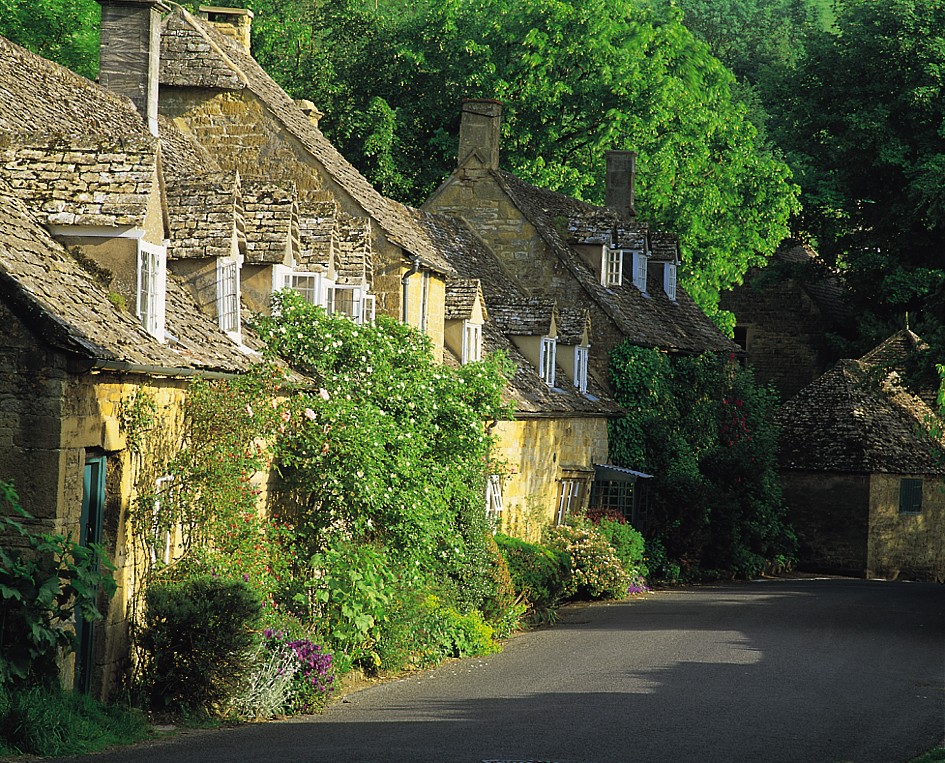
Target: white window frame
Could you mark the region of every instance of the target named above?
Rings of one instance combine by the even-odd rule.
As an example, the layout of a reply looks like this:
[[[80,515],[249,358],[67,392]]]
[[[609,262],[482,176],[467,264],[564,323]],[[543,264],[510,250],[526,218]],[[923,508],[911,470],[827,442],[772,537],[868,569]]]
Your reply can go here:
[[[331,306],[331,293],[335,283],[323,273],[315,271],[301,271],[285,265],[274,265],[273,270],[273,281],[272,288],[273,292],[288,289],[295,291],[312,304],[323,307],[330,312]],[[299,281],[303,279],[313,279],[313,284],[311,288],[299,288]]]
[[[636,288],[643,293],[647,293],[647,279],[648,259],[644,252],[638,251],[633,251],[633,283]]]
[[[480,361],[482,358],[482,325],[473,323],[467,320],[463,325],[462,352],[462,364]]]
[[[172,503],[178,486],[175,482],[175,476],[171,474],[166,474],[155,479],[155,489],[152,507],[152,542],[149,546],[151,561],[154,565],[158,560],[158,525],[163,496],[167,496]],[[169,528],[165,533],[162,560],[166,566],[171,562],[172,541],[172,533]]]
[[[677,267],[675,263],[664,263],[663,282],[664,290],[671,301],[675,302],[677,299]]]
[[[167,246],[155,245],[138,238],[136,272],[137,270],[136,313],[146,331],[161,343],[165,342],[166,294],[166,284],[167,280],[166,259]]]
[[[241,314],[240,310],[241,294],[240,273],[242,262],[242,256],[232,256],[217,258],[217,304],[218,324],[221,330],[239,342],[241,335]]]
[[[621,286],[623,278],[623,259],[624,251],[620,249],[614,249],[604,246],[604,254],[603,285],[608,287],[613,286]]]
[[[540,349],[539,368],[539,374],[543,381],[551,387],[554,387],[555,379],[556,351],[556,346],[557,342],[556,337],[542,337]]]
[[[332,288],[332,297],[329,312],[333,314],[345,315],[359,325],[368,322],[373,322],[376,303],[374,295],[365,294],[366,290],[363,286],[336,285]],[[339,294],[351,292],[351,310],[339,310],[338,299]]]
[[[489,520],[495,531],[500,527],[503,514],[502,477],[497,474],[492,474],[487,476],[485,496],[485,510],[487,519]]]
[[[571,478],[559,479],[558,497],[555,518],[555,525],[562,525],[567,517],[580,508],[583,496],[583,490],[587,480]]]
[[[587,390],[589,353],[589,346],[577,345],[574,349],[574,384],[581,394],[586,394]]]

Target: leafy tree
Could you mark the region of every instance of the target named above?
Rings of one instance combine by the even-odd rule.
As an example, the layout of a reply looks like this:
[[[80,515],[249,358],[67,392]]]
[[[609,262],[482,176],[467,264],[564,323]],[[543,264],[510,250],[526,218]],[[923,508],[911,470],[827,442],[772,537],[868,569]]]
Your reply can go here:
[[[787,147],[804,189],[805,206],[798,227],[815,240],[823,257],[843,268],[857,298],[862,333],[871,344],[902,325],[903,312],[911,312],[913,326],[930,341],[945,347],[945,273],[941,268],[941,253],[945,235],[945,130],[945,0],[892,0],[882,3],[846,0],[837,4],[837,32],[821,34],[810,43],[810,54],[785,88],[779,140]]]
[[[100,10],[98,3],[93,0],[0,0],[0,35],[46,58],[57,62],[88,78],[94,78],[98,70],[98,21]]]
[[[778,567],[789,563],[794,550],[793,536],[784,519],[784,509],[776,461],[777,433],[772,417],[777,400],[774,391],[756,385],[750,371],[709,354],[698,357],[676,357],[624,343],[613,351],[611,370],[618,401],[627,408],[628,415],[612,424],[610,436],[612,462],[654,474],[650,491],[650,533],[666,551],[670,560],[683,562],[695,576],[702,570],[718,570],[744,575],[758,574],[769,565]]]

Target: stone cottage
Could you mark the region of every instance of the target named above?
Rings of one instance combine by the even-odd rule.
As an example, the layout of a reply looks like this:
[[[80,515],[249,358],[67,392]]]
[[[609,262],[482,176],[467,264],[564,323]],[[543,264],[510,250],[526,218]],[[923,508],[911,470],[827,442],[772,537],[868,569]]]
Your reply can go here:
[[[0,478],[13,481],[37,528],[72,534],[83,543],[102,542],[115,565],[119,589],[103,623],[82,626],[76,685],[101,695],[121,670],[126,653],[126,607],[136,573],[126,519],[133,498],[136,464],[122,419],[136,399],[146,396],[154,403],[154,426],[167,433],[159,448],[173,449],[179,445],[181,405],[192,377],[228,375],[245,371],[257,358],[250,336],[237,341],[222,329],[216,307],[201,306],[187,282],[168,272],[167,262],[173,234],[159,139],[151,132],[158,120],[145,120],[131,102],[0,38],[0,294],[0,351],[5,359],[0,376]],[[229,254],[239,246],[230,242],[219,246]]]
[[[530,185],[499,168],[501,104],[492,100],[467,100],[463,105],[457,168],[423,206],[429,212],[461,219],[484,245],[492,259],[459,253],[449,261],[463,276],[480,277],[491,320],[516,351],[527,358],[539,377],[529,387],[562,392],[582,401],[560,417],[565,426],[595,446],[586,452],[594,456],[559,463],[552,517],[557,517],[572,498],[585,507],[592,503],[634,516],[633,485],[649,476],[607,463],[606,420],[617,415],[611,396],[608,353],[624,340],[673,353],[739,352],[678,284],[679,242],[675,235],[653,231],[635,216],[633,188],[636,156],[628,151],[613,151],[607,155],[607,206],[599,207]],[[537,409],[532,415],[524,408],[515,434],[509,434],[509,461],[516,462],[516,442],[527,443],[523,452],[539,450],[555,439],[541,432],[552,426]],[[555,319],[553,330],[538,309],[553,304]],[[516,497],[522,504],[531,501],[530,487],[522,485]]]
[[[746,276],[744,284],[721,294],[720,306],[736,315],[735,341],[743,348],[759,382],[773,384],[786,401],[840,360],[839,340],[852,338],[853,322],[847,299],[847,291],[841,276],[829,269],[810,247],[796,240],[787,240],[779,248],[765,269],[752,269]]]
[[[587,310],[590,316],[589,373],[603,389],[609,388],[609,351],[627,338],[640,346],[659,348],[671,353],[736,352],[740,349],[723,335],[676,281],[680,263],[678,238],[671,234],[654,232],[636,217],[633,198],[634,154],[624,151],[610,152],[607,158],[607,206],[599,207],[533,186],[499,168],[501,103],[491,100],[468,100],[463,104],[457,167],[424,205],[425,210],[459,216],[497,256],[504,271],[524,287],[527,295],[554,300],[560,309]]]
[[[941,434],[941,420],[924,400],[907,389],[900,374],[888,361],[918,339],[908,332],[901,332],[859,360],[843,360],[788,401],[778,413],[781,436],[780,467],[789,514],[799,539],[800,566],[817,570],[875,577],[920,579],[945,581],[945,447]]]
[[[425,228],[459,276],[447,281],[447,337],[445,362],[455,365],[477,359],[479,348],[485,352],[504,351],[516,368],[507,390],[508,399],[514,404],[514,419],[489,422],[489,430],[496,438],[494,461],[496,469],[487,492],[487,508],[500,531],[530,540],[539,540],[543,529],[589,507],[596,465],[607,464],[608,420],[621,414],[621,409],[588,372],[591,324],[589,311],[578,308],[559,308],[553,299],[529,296],[502,264],[500,260],[460,218],[414,210],[415,219]]]

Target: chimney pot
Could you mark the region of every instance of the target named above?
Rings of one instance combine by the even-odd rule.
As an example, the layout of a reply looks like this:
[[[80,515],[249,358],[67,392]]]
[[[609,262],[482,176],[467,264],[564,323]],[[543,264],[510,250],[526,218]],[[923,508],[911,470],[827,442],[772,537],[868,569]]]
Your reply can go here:
[[[237,40],[248,54],[251,48],[251,33],[252,21],[254,14],[250,9],[212,6],[199,6],[198,13],[201,18],[210,22],[219,32]]]
[[[499,169],[499,156],[502,103],[493,99],[468,99],[463,102],[459,141],[458,162],[459,167],[475,166],[486,169]]]
[[[620,151],[614,150],[606,152],[606,181],[605,204],[623,217],[636,218],[635,203],[635,189],[636,151]]]

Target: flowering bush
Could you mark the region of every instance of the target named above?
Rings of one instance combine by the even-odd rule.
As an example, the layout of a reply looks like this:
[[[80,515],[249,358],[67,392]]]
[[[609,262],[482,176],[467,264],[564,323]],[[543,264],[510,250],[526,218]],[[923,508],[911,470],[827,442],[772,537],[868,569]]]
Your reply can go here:
[[[631,580],[629,574],[609,543],[600,533],[591,527],[563,525],[551,528],[546,533],[545,542],[551,549],[568,553],[570,563],[570,575],[565,586],[565,595],[570,598],[622,598],[627,595]]]
[[[323,708],[333,692],[335,677],[332,655],[306,638],[292,638],[287,631],[267,628],[251,652],[248,661],[252,667],[240,692],[233,701],[231,709],[237,716],[247,718],[272,717],[285,714],[310,713]]]

